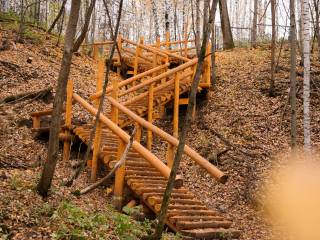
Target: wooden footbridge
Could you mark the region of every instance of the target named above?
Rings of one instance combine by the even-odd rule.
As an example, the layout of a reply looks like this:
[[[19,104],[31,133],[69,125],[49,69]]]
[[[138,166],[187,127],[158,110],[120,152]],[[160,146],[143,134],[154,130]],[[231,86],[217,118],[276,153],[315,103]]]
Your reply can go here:
[[[124,165],[116,171],[114,187],[114,204],[120,210],[125,203],[124,188],[128,187],[136,198],[156,214],[160,212],[162,198],[170,172],[173,160],[175,149],[178,145],[179,104],[188,104],[188,98],[182,98],[183,94],[189,91],[197,63],[193,41],[160,42],[159,39],[155,45],[145,45],[142,37],[138,43],[119,37],[118,42],[118,51],[113,60],[113,65],[119,74],[119,78],[112,81],[106,92],[107,106],[105,111],[100,114],[100,120],[96,129],[92,149],[92,160],[88,161],[88,166],[91,170],[91,180],[95,181],[97,177],[97,171],[100,164],[104,164],[108,169],[112,169],[120,158],[130,138],[128,132],[133,125],[137,128],[135,139]],[[173,230],[179,232],[187,238],[196,239],[216,239],[235,238],[239,237],[239,232],[231,228],[232,222],[206,206],[192,193],[183,184],[183,176],[178,175],[176,180],[165,223]],[[85,143],[88,143],[92,129],[92,122],[81,126],[73,124],[72,113],[72,104],[79,104],[83,109],[94,117],[102,94],[102,83],[104,75],[104,49],[111,41],[84,46],[93,49],[93,56],[98,62],[97,92],[89,98],[92,104],[73,91],[73,82],[69,79],[67,91],[67,99],[65,109],[65,122],[60,135],[64,143],[64,150],[63,155],[64,161],[68,160],[70,152],[70,144],[71,135],[75,135]],[[189,146],[185,146],[184,153],[191,160],[207,171],[213,178],[222,183],[227,182],[227,176]],[[173,133],[168,133],[153,125],[154,120],[162,117],[167,106],[173,107]],[[210,56],[206,58],[199,91],[210,86]],[[162,159],[152,148],[154,135],[167,145],[166,159]],[[33,121],[33,128],[41,130],[41,116],[51,115],[51,109],[31,114]],[[127,67],[127,74],[132,76],[124,80],[120,76],[120,69],[124,63]]]

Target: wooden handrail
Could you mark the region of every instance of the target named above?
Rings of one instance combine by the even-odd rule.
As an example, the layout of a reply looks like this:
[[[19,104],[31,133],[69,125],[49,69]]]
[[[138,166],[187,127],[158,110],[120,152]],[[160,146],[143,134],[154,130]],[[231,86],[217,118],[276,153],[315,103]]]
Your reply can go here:
[[[186,40],[188,41],[184,40],[176,40],[178,41],[173,41],[168,43],[172,45],[173,44],[178,44],[188,42],[195,42],[195,40]],[[165,46],[166,44],[166,42],[163,42],[159,43],[159,46]],[[153,44],[150,46],[155,46],[158,44]]]
[[[196,49],[196,47],[190,47],[188,48],[185,49],[185,48],[174,49],[170,50],[171,53],[176,52],[185,52],[183,51],[188,50],[186,51]]]
[[[98,42],[91,43],[85,44],[80,45],[83,47],[87,46],[100,45],[104,45],[111,44],[114,42],[111,40],[106,40],[108,41]]]
[[[157,67],[144,72],[132,77],[120,82],[119,84],[119,88],[120,88],[135,81],[144,77],[152,74],[163,69],[167,68],[170,64],[168,63],[166,64],[164,64]],[[94,94],[90,96],[90,100],[93,100],[102,96],[102,91],[99,91]],[[106,89],[106,93],[108,93],[112,91],[112,86],[111,86]]]
[[[165,58],[167,58],[167,54],[164,53],[160,50],[159,49],[144,45],[145,44],[140,44],[135,42],[128,39],[123,39],[123,41],[128,43],[139,47],[143,49],[157,54]]]
[[[168,179],[171,171],[162,161],[138,142],[134,141],[132,145],[132,148],[136,151],[161,173],[161,175]],[[130,135],[128,134],[104,115],[101,112],[99,118],[100,122],[107,126],[111,131],[119,137],[126,143],[128,143],[130,139]],[[95,108],[86,101],[76,93],[73,93],[73,98],[83,107],[90,113],[95,116],[97,113],[97,109]],[[181,186],[182,178],[182,176],[177,176],[176,180],[176,184],[177,186]]]
[[[123,51],[127,52],[132,55],[134,56],[136,54],[135,51],[129,48],[123,48]],[[152,62],[152,59],[150,59],[142,55],[139,55],[138,57],[148,62]]]
[[[157,76],[147,80],[135,86],[134,86],[127,90],[121,93],[121,96],[130,93],[148,85],[149,85],[164,78],[168,77],[174,74],[179,71],[181,71],[194,65],[197,63],[198,59],[197,58],[191,60],[186,63],[179,66],[173,69],[171,69]]]
[[[150,123],[139,116],[121,104],[111,97],[107,97],[111,104],[117,108],[128,116],[140,125],[151,131],[159,136],[171,144],[177,147],[179,143],[179,140]],[[212,176],[218,180],[219,182],[224,183],[227,181],[228,177],[221,171],[204,158],[191,148],[189,146],[185,145],[184,149],[184,153],[187,155],[192,159],[200,166],[208,171],[211,175]]]
[[[133,103],[138,101],[148,96],[148,92],[144,92],[137,96],[128,100],[125,102],[123,102],[123,105],[126,106]],[[155,93],[173,84],[174,84],[174,79],[172,79],[158,86],[154,89],[154,93]],[[193,72],[191,71],[189,72],[187,72],[183,74],[182,73],[181,80],[186,78],[192,76]]]

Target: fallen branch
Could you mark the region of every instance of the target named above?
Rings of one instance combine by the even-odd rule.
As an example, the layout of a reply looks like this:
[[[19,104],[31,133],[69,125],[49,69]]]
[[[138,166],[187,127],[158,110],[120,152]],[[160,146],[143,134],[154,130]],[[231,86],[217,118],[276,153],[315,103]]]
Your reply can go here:
[[[24,163],[11,162],[7,162],[0,160],[0,169],[2,168],[6,169],[10,168],[15,169],[27,169],[31,167],[31,166],[28,165]]]
[[[81,192],[76,191],[73,193],[77,193],[80,195],[85,194],[93,190],[102,184],[113,176],[117,170],[119,168],[123,165],[124,165],[126,159],[130,149],[132,145],[134,140],[134,136],[136,132],[136,126],[133,131],[129,141],[122,155],[120,160],[119,160],[111,171],[104,177],[99,180],[93,184],[88,186],[80,191]]]
[[[36,91],[20,93],[15,95],[13,95],[6,97],[1,100],[0,99],[0,104],[12,102],[16,102],[22,100],[22,99],[33,98],[42,96],[43,97],[47,95],[51,92],[53,88],[52,87],[48,87],[48,88]]]
[[[228,146],[227,151],[234,149],[234,150],[236,149],[243,154],[244,154],[251,157],[255,158],[256,156],[255,154],[244,150],[240,148],[240,146],[235,145],[237,144],[232,143],[228,140],[221,134],[217,131],[212,128],[208,128],[207,126],[201,126],[200,129],[203,130],[209,130],[212,134],[216,136],[227,146]]]

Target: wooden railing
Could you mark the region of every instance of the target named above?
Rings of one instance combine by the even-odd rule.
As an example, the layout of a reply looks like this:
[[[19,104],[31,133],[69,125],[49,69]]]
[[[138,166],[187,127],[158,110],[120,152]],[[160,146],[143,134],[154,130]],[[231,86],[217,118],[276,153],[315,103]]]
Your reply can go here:
[[[93,157],[91,165],[92,171],[92,180],[95,180],[98,167],[98,160],[101,142],[102,127],[106,127],[112,131],[119,139],[117,160],[120,159],[125,146],[130,141],[130,135],[118,126],[119,111],[125,114],[132,119],[134,123],[137,127],[137,131],[135,139],[133,143],[132,148],[151,164],[164,177],[168,179],[170,174],[170,169],[172,165],[172,158],[167,157],[167,161],[168,165],[166,165],[156,156],[152,152],[149,146],[145,147],[140,143],[142,128],[148,129],[147,131],[157,135],[163,140],[167,142],[168,146],[171,146],[171,156],[173,156],[173,148],[178,146],[179,142],[176,137],[174,137],[160,129],[131,111],[113,97],[107,97],[113,108],[117,110],[113,112],[110,119],[102,113],[100,113],[98,126],[95,133],[93,145]],[[67,95],[65,121],[65,135],[71,135],[72,106],[73,102],[78,103],[93,116],[96,116],[98,108],[91,105],[76,93],[73,92],[73,82],[69,80],[67,88]],[[208,161],[202,157],[195,151],[186,145],[183,152],[200,166],[210,173],[214,178],[223,183],[227,181],[227,176]],[[123,167],[116,172],[114,193],[116,198],[121,198],[123,191],[124,184],[125,168]],[[70,153],[70,139],[66,138],[64,141],[64,153],[63,151],[64,160],[68,160]],[[182,186],[182,177],[178,176],[176,179],[176,186]],[[110,162],[111,165],[114,164]]]
[[[122,89],[127,89],[132,86],[138,85],[139,84],[146,78],[151,77],[160,73],[164,71],[167,71],[169,64],[167,63],[162,65],[161,65],[149,70],[132,77],[120,82],[119,82],[118,86],[120,93]],[[98,91],[89,98],[92,100],[101,97],[102,93],[102,90],[101,90],[99,91]],[[106,90],[106,94],[109,94],[111,91],[112,93],[113,86],[109,86]]]
[[[169,144],[177,148],[179,142],[177,139],[142,118],[131,111],[112,97],[107,97],[113,107],[117,109],[118,113],[113,113],[110,119],[103,114],[100,114],[99,120],[100,124],[110,129],[113,133],[119,137],[119,152],[123,151],[124,146],[129,142],[130,136],[122,129],[117,125],[119,111],[121,111],[132,119],[138,127],[137,135],[141,137],[141,131],[143,127],[155,134],[156,134]],[[172,159],[167,159],[168,167],[157,157],[151,152],[151,149],[145,148],[140,142],[140,137],[133,142],[132,148],[144,158],[166,178],[168,179],[170,172],[170,168]],[[94,117],[97,113],[97,109],[82,98],[77,94],[73,92],[73,82],[69,81],[67,89],[66,115],[65,120],[65,125],[71,127],[72,111],[72,101],[78,103]],[[202,157],[195,151],[186,145],[183,152],[187,155],[199,165],[210,173],[215,178],[220,182],[224,183],[227,179],[227,176],[208,161]],[[93,146],[93,150],[94,152],[100,149],[101,132],[97,128],[95,135]],[[64,156],[69,156],[70,146],[68,141],[65,141],[64,146]],[[97,168],[92,160],[92,174],[96,176]],[[181,181],[181,175],[176,181]],[[65,129],[67,135],[69,130]],[[124,177],[123,171],[120,175]],[[98,153],[93,155],[98,157]],[[123,178],[118,180],[122,182]],[[117,175],[116,180],[117,182]]]
[[[118,41],[120,47],[119,48],[120,52],[123,52],[128,54],[132,56],[133,62],[133,72],[131,72],[134,76],[138,74],[139,63],[140,64],[146,64],[154,68],[163,64],[165,64],[169,63],[169,59],[168,55],[157,49],[144,45],[144,41],[143,37],[140,38],[139,43],[135,43],[135,42],[128,39],[120,38]]]

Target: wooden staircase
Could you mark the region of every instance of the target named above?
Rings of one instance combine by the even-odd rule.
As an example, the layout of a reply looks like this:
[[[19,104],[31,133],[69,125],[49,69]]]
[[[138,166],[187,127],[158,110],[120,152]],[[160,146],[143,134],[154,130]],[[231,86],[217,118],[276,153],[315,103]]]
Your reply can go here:
[[[114,197],[116,207],[120,209],[123,205],[123,191],[124,185],[128,186],[136,197],[156,214],[160,211],[163,194],[169,177],[175,149],[178,145],[178,127],[179,105],[188,102],[184,99],[180,99],[180,95],[189,91],[197,63],[197,59],[189,59],[160,48],[156,49],[152,46],[143,45],[143,40],[138,44],[128,40],[119,40],[118,43],[123,52],[127,51],[122,45],[123,41],[136,47],[130,53],[136,53],[133,62],[134,73],[131,78],[121,81],[114,80],[107,90],[107,101],[109,105],[106,112],[100,114],[99,123],[95,133],[94,142],[92,146],[93,156],[90,166],[93,180],[95,181],[99,160],[111,170],[120,158],[125,146],[129,141],[130,135],[124,130],[129,126],[136,126],[137,132],[131,149],[124,165],[117,170],[115,178]],[[239,237],[239,231],[232,229],[232,222],[215,211],[210,209],[185,187],[183,187],[183,176],[177,176],[175,184],[175,188],[171,197],[168,213],[166,217],[166,224],[173,230],[180,233],[187,239],[230,239]],[[83,143],[88,144],[92,128],[91,124],[71,126],[72,104],[80,104],[83,109],[93,116],[97,115],[97,107],[102,95],[103,61],[98,62],[97,92],[89,98],[93,101],[94,106],[73,91],[71,80],[68,84],[67,99],[65,119],[65,124],[60,137],[64,142],[64,160],[68,159],[70,148],[70,135],[76,135]],[[203,168],[216,180],[223,183],[227,181],[226,175],[188,146],[185,146],[184,153],[193,161]],[[172,103],[174,111],[173,131],[172,136],[152,124],[153,120],[160,117],[168,103]],[[160,159],[152,151],[152,135],[156,135],[166,142],[168,147],[166,159]],[[207,58],[199,91],[210,86],[210,65],[209,58]],[[50,115],[51,110],[31,114],[34,121],[34,128],[41,130],[40,117],[46,115]],[[152,59],[150,68],[140,73],[139,64],[147,62]],[[178,59],[183,63],[178,66],[169,70],[171,58],[174,62]],[[142,129],[147,131],[146,143],[141,142],[142,134]],[[142,56],[142,50],[148,51]]]

